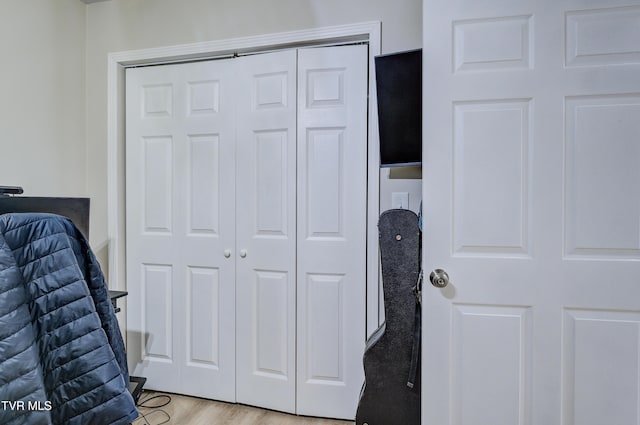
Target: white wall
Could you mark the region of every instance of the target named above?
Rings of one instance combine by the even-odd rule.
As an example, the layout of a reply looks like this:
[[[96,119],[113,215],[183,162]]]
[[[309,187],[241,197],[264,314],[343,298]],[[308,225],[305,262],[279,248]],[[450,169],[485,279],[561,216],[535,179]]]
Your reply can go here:
[[[380,170],[380,208],[381,212],[392,208],[398,208],[391,203],[393,192],[407,192],[409,200],[408,209],[418,213],[422,197],[422,171],[420,166],[413,166],[411,167],[389,168],[384,168]]]
[[[3,0],[0,4],[0,50],[2,57],[0,74],[0,185],[16,185],[25,188],[25,195],[40,196],[85,196],[87,192],[86,178],[87,174],[85,135],[85,5],[78,0]]]

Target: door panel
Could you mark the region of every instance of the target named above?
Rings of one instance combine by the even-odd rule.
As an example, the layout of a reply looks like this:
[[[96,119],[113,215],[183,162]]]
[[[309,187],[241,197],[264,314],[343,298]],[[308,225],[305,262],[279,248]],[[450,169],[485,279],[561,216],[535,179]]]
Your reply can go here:
[[[530,180],[529,176],[530,100],[509,99],[489,102],[456,102],[453,107],[454,147],[453,170],[454,191],[453,210],[453,225],[454,253],[464,255],[495,256],[526,256],[530,254],[528,221],[529,217]],[[496,151],[500,153],[503,166],[487,168],[487,164],[493,163]],[[488,192],[485,187],[492,187]]]
[[[637,34],[639,2],[573,0],[569,2],[495,0],[484,2],[424,0],[424,160],[423,164],[424,206],[424,269],[427,278],[434,268],[446,269],[451,283],[441,290],[426,282],[423,297],[423,424],[486,424],[636,424],[640,420],[638,326],[640,288],[637,277],[640,273],[640,176],[637,166],[640,154],[639,44]]]
[[[188,233],[192,236],[198,235],[209,236],[220,234],[220,199],[218,191],[210,189],[220,187],[220,169],[221,165],[220,150],[220,138],[218,134],[205,134],[203,135],[190,135],[187,148],[189,159],[187,171],[189,175],[188,188],[188,225]]]
[[[141,283],[144,307],[141,312],[144,327],[150,336],[145,338],[147,342],[144,347],[146,357],[160,361],[173,361],[173,330],[172,326],[173,314],[172,292],[173,284],[173,274],[171,265],[162,265],[142,264]]]
[[[353,419],[363,378],[362,357],[366,335],[365,311],[366,289],[366,227],[367,79],[367,46],[336,47],[298,50],[298,267],[297,271],[298,289],[297,297],[298,315],[297,364],[298,374],[297,393],[297,414],[338,417]]]
[[[638,422],[638,385],[640,350],[640,313],[604,310],[566,309],[564,315],[566,337],[563,342],[564,389],[562,394],[565,401],[564,423],[592,425],[610,422],[612,406],[615,406],[617,423],[626,424],[634,424]],[[602,367],[603,359],[610,361],[615,358],[615,366]]]
[[[127,69],[127,149],[127,277],[129,294],[128,335],[130,362],[133,366],[132,374],[146,376],[148,388],[231,401],[235,401],[235,258],[224,258],[225,249],[234,250],[234,180],[222,182],[222,178],[234,172],[233,90],[229,62],[219,61]]]
[[[529,413],[530,402],[531,362],[530,355],[532,339],[531,316],[531,309],[527,307],[493,306],[483,305],[463,305],[459,304],[452,307],[452,368],[453,374],[451,378],[453,423],[514,424],[526,423]],[[488,383],[491,383],[491,391],[484,391]]]
[[[237,112],[238,116],[236,185],[237,189],[237,340],[237,402],[295,413],[295,356],[296,230],[296,147],[295,143],[296,113],[296,55],[294,50],[239,58],[235,70],[240,82],[237,92]]]
[[[186,360],[188,364],[195,364],[216,368],[220,366],[219,345],[219,330],[217,325],[220,321],[220,282],[218,269],[209,267],[188,267],[187,294],[187,351]]]
[[[567,98],[565,102],[566,123],[565,142],[565,153],[567,160],[565,174],[565,230],[564,234],[565,256],[575,258],[640,259],[640,204],[636,201],[640,196],[640,190],[637,183],[640,179],[640,143],[627,135],[640,134],[640,124],[636,121],[640,115],[640,95],[608,95],[604,96],[575,96]],[[619,211],[615,213],[616,223],[612,223],[612,213],[610,209],[614,204]]]

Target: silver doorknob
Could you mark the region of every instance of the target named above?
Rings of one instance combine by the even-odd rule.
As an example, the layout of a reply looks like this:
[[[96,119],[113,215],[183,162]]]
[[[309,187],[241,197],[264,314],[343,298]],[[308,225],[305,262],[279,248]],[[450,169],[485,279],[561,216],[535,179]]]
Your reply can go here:
[[[229,258],[231,255],[231,250],[229,249],[225,249],[223,253],[225,258]]]
[[[430,280],[433,286],[438,288],[442,288],[446,287],[449,283],[449,277],[445,270],[440,269],[436,269],[430,273]]]
[[[247,255],[247,250],[245,249],[241,249],[239,252],[240,257],[245,258]]]

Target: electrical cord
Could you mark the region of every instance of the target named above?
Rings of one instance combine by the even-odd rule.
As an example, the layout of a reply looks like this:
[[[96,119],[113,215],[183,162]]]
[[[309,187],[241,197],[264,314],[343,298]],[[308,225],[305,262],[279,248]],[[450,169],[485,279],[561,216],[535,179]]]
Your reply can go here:
[[[139,418],[135,421],[133,425],[160,425],[169,423],[171,419],[170,415],[165,411],[161,409],[171,403],[171,397],[166,394],[158,394],[146,397],[143,397],[138,401],[137,406],[139,409]],[[162,418],[157,420],[164,420],[161,422],[151,422],[151,419],[155,420],[156,415]],[[153,409],[149,412],[145,413],[140,409]],[[145,422],[137,422],[140,420]]]

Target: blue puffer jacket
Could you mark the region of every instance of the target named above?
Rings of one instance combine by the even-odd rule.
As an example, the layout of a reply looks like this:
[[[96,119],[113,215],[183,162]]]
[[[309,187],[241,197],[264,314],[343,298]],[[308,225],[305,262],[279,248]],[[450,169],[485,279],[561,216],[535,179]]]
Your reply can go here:
[[[29,424],[100,425],[128,424],[138,417],[135,404],[128,390],[128,374],[123,341],[100,267],[85,238],[67,218],[49,214],[5,214],[0,217],[0,424],[7,425]]]

